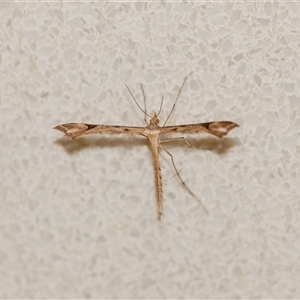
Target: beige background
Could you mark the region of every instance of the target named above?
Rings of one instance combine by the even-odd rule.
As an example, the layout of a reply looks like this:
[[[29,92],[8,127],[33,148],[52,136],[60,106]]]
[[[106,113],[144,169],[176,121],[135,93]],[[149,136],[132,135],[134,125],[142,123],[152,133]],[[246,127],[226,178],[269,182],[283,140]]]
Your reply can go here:
[[[0,117],[1,126],[0,143],[0,298],[7,298],[201,298],[299,298],[300,257],[299,214],[300,76],[299,72],[300,4],[291,2],[232,3],[228,2],[160,3],[49,3],[2,3],[0,7],[1,102]],[[187,184],[209,209],[209,215],[204,215],[197,201],[183,189],[176,177],[168,156],[161,152],[165,202],[164,225],[161,229],[156,219],[155,192],[152,161],[145,139],[119,136],[96,136],[70,142],[51,128],[60,123],[77,122],[124,125],[143,125],[143,115],[133,102],[123,83],[128,84],[139,101],[143,103],[139,83],[145,86],[149,114],[159,109],[161,96],[166,95],[161,120],[167,117],[182,81],[188,73],[188,79],[170,124],[180,124],[228,119],[239,123],[241,127],[232,131],[227,139],[220,141],[205,135],[186,136],[194,147],[188,149],[182,142],[168,145]]]

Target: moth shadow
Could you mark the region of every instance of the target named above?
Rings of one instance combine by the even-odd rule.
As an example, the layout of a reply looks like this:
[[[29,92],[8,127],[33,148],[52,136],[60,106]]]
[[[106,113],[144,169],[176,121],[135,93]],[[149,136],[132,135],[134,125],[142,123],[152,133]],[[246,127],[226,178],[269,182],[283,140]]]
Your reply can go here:
[[[232,148],[238,145],[239,144],[237,140],[233,138],[227,137],[222,138],[220,139],[216,137],[212,137],[208,136],[209,137],[191,138],[188,137],[184,139],[189,143],[191,147],[187,147],[187,149],[191,148],[191,149],[195,148],[199,149],[208,150],[212,151],[220,155],[225,154]],[[176,140],[178,141],[170,142],[168,144],[168,148],[177,147],[183,143],[185,145],[185,141]]]
[[[85,137],[72,140],[69,140],[63,137],[55,141],[55,143],[63,147],[69,154],[73,154],[79,152],[88,148],[105,148],[126,147],[130,147],[128,148],[139,146],[143,146],[148,144],[148,140],[145,138],[133,136],[129,137],[115,137],[117,136],[109,137],[104,136],[100,138],[94,137]]]

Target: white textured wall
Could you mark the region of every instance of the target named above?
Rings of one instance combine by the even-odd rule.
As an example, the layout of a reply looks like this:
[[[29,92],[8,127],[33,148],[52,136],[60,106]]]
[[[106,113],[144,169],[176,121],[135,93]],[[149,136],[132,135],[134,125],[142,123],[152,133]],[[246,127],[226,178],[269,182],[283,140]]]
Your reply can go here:
[[[0,3],[0,86],[1,90],[0,109],[0,283],[0,298],[216,298],[299,298],[300,256],[299,164],[300,88],[299,56],[300,34],[300,3],[278,2],[253,3],[103,3]],[[189,76],[170,124],[181,124],[214,120],[233,120],[242,126],[230,132],[228,138],[220,142],[210,136],[196,135],[187,137],[194,147],[189,149],[180,142],[168,146],[186,183],[208,208],[210,215],[204,216],[196,200],[183,189],[176,177],[168,156],[161,152],[165,202],[164,228],[156,221],[155,192],[152,162],[147,143],[143,139],[118,136],[93,136],[70,142],[51,127],[66,122],[84,122],[123,125],[143,125],[143,115],[133,102],[123,83],[128,84],[141,104],[142,98],[139,83],[145,86],[149,114],[158,110],[161,96],[166,95],[161,118],[166,119],[183,78]]]

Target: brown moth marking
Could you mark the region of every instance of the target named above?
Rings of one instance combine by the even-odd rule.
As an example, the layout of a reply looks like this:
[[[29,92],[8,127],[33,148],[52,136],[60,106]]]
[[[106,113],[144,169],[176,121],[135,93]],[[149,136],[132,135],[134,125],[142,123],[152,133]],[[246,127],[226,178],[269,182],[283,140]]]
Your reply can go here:
[[[177,169],[172,155],[161,143],[180,139],[186,142],[190,147],[190,144],[182,137],[165,140],[160,140],[160,135],[178,133],[194,133],[205,132],[216,136],[220,138],[224,137],[228,132],[239,125],[230,121],[216,121],[203,123],[169,126],[165,126],[173,112],[187,77],[186,76],[180,88],[175,101],[169,114],[163,126],[159,126],[159,121],[158,116],[162,107],[163,99],[162,97],[161,106],[158,114],[154,113],[152,117],[146,113],[146,103],[144,90],[142,86],[141,86],[144,97],[145,106],[145,110],[142,109],[131,92],[127,85],[126,86],[136,104],[144,114],[144,119],[147,124],[147,127],[127,126],[106,125],[79,123],[68,123],[59,125],[53,128],[63,132],[70,140],[90,134],[104,133],[105,134],[116,134],[120,133],[133,135],[138,134],[148,138],[154,164],[155,181],[157,198],[157,210],[159,222],[162,222],[163,208],[163,194],[161,170],[158,152],[159,147],[165,150],[170,157],[177,176],[178,176],[181,182],[188,192],[197,199],[205,211],[208,212],[206,208],[192,191],[187,186],[180,175]],[[151,118],[148,124],[147,120],[147,116]]]

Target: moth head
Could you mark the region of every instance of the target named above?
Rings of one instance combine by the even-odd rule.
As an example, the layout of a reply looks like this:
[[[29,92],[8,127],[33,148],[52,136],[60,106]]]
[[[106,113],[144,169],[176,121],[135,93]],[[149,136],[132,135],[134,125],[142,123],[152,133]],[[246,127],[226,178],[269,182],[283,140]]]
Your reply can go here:
[[[153,116],[150,120],[150,124],[153,125],[158,125],[159,124],[159,120],[157,115],[155,112]]]

